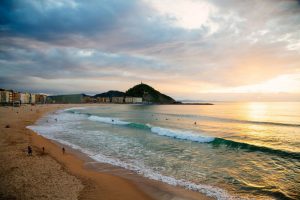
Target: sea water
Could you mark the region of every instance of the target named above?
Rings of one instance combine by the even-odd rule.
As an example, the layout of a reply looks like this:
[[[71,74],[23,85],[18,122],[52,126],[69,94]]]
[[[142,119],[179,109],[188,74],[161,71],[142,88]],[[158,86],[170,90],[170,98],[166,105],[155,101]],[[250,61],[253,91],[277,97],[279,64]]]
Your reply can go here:
[[[129,105],[105,104],[88,107],[75,108],[58,111],[45,117],[29,128],[46,137],[72,147],[81,151],[98,162],[110,164],[128,169],[145,177],[192,190],[201,192],[218,199],[300,199],[300,103],[276,103],[272,102],[262,103],[220,103],[213,105]]]

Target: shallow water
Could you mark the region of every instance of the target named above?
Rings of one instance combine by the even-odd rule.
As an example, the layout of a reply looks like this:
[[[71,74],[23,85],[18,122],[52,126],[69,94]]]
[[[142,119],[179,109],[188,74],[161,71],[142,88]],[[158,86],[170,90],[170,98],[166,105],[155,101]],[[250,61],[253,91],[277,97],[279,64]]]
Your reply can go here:
[[[109,104],[86,108],[69,109],[57,112],[42,119],[34,126],[29,127],[44,136],[66,144],[82,151],[97,161],[111,164],[129,169],[146,177],[175,185],[202,192],[219,199],[247,198],[262,199],[300,199],[300,103],[218,103],[212,106],[188,105],[115,105]]]

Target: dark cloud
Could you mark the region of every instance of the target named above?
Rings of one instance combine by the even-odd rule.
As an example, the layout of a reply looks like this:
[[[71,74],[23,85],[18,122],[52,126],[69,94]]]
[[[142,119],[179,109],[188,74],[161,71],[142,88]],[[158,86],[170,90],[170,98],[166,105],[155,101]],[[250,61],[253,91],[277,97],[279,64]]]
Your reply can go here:
[[[58,44],[71,46],[76,44],[80,46],[84,45],[88,39],[89,46],[95,46],[105,49],[124,49],[145,47],[160,42],[167,42],[171,40],[188,38],[194,35],[178,28],[168,26],[165,21],[158,17],[153,17],[152,9],[139,1],[133,0],[128,1],[118,0],[101,0],[79,1],[75,0],[65,1],[39,1],[5,0],[0,4],[1,15],[0,32],[2,37],[10,37],[12,36],[33,38],[42,41],[57,43]]]
[[[113,29],[119,19],[126,15],[134,9],[135,3],[134,1],[114,1],[116,0],[107,1],[40,1],[5,0],[1,2],[1,29],[2,35],[11,35],[33,37],[43,40],[54,39],[58,39],[63,36],[67,36],[67,34],[76,34],[89,35],[101,32],[105,32],[109,29]]]
[[[300,8],[299,1],[285,0],[247,1],[232,0],[228,1],[216,0],[206,1],[216,9],[200,27],[189,29],[176,25],[176,16],[159,13],[149,2],[155,0],[146,0],[142,1],[134,0],[125,1],[121,0],[92,0],[88,1],[70,0],[42,1],[2,0],[0,6],[0,87],[42,90],[53,93],[66,91],[73,92],[85,91],[94,92],[98,90],[93,84],[109,83],[117,89],[144,80],[158,86],[163,85],[167,88],[177,83],[179,88],[181,84],[188,85],[194,89],[205,89],[204,85],[208,87],[234,87],[262,82],[284,74],[300,74],[300,37]],[[66,86],[57,88],[57,84],[63,84]],[[199,17],[196,12],[194,21]],[[169,89],[170,93],[177,90]]]

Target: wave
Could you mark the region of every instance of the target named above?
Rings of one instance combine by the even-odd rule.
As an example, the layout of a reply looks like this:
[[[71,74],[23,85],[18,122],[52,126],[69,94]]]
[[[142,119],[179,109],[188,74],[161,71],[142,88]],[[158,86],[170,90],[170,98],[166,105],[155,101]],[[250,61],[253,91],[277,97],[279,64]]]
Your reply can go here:
[[[54,140],[64,145],[66,145],[73,149],[78,150],[85,154],[94,160],[98,162],[110,164],[114,166],[121,167],[134,172],[143,176],[150,179],[163,182],[170,185],[176,186],[180,186],[187,189],[200,192],[205,194],[208,196],[213,197],[220,200],[240,199],[230,195],[224,190],[220,188],[208,185],[200,184],[196,184],[192,182],[184,180],[179,180],[173,177],[163,175],[148,168],[141,162],[128,163],[116,158],[109,157],[104,155],[100,153],[96,153],[64,140],[55,138],[47,134],[43,134],[43,130],[35,126],[28,126],[28,128],[48,138],[49,139]]]
[[[140,129],[149,130],[153,133],[158,134],[156,135],[164,136],[177,139],[193,141],[193,142],[197,142],[201,143],[210,142],[214,140],[214,137],[203,136],[199,134],[194,132],[181,130],[177,130],[159,127],[152,126],[149,124],[142,124],[123,121],[117,118],[103,117],[95,116],[93,115],[88,117],[89,120],[94,121],[111,124],[120,125],[124,125],[127,127]]]
[[[63,109],[63,111],[68,111],[79,110],[83,110],[89,108],[87,107],[73,107],[71,108]]]
[[[199,133],[183,130],[165,128],[156,126],[152,126],[148,124],[142,124],[129,122],[120,120],[116,118],[102,117],[94,116],[93,115],[87,118],[93,121],[100,121],[98,122],[113,124],[126,126],[127,127],[148,130],[155,134],[176,139],[185,140],[201,143],[209,143],[216,147],[222,145],[224,145],[229,148],[238,149],[242,149],[248,151],[259,151],[265,153],[271,154],[287,158],[298,159],[300,160],[300,152],[292,152],[278,149],[274,149],[269,147],[259,146],[247,143],[235,141],[223,138],[205,136]]]
[[[235,141],[223,138],[213,137],[204,136],[194,132],[190,131],[186,131],[169,129],[160,127],[151,127],[151,132],[155,133],[162,136],[165,136],[177,139],[193,141],[194,142],[205,143],[209,143],[213,145],[215,147],[221,145],[226,145],[227,148],[240,149],[241,149],[254,152],[255,151],[259,151],[265,153],[271,154],[287,158],[297,159],[300,160],[300,152],[293,152],[279,149],[275,149],[268,147],[260,146],[242,142]]]
[[[127,125],[131,123],[129,122],[123,121],[118,119],[118,118],[102,117],[97,116],[93,115],[92,115],[88,117],[89,120],[94,121],[105,123],[111,124],[122,125]]]
[[[291,196],[285,192],[277,188],[275,187],[277,186],[257,186],[252,184],[248,184],[244,182],[241,183],[246,186],[242,186],[241,189],[252,193],[252,194],[256,194],[260,195],[262,194],[268,196],[273,197],[277,199],[284,200],[296,200],[297,198],[297,196]]]
[[[156,126],[152,126],[149,124],[142,124],[125,121],[121,120],[117,118],[101,117],[92,115],[88,117],[89,120],[118,125],[126,126],[126,127],[139,129],[148,130],[153,133],[158,135],[176,139],[184,140],[201,143],[209,143],[216,147],[222,145],[224,145],[229,148],[236,149],[242,149],[248,151],[258,151],[282,157],[296,159],[300,160],[300,152],[294,152],[278,149],[274,149],[270,147],[259,146],[257,145],[241,142],[236,141],[223,138],[206,136],[201,133],[183,130],[165,128]]]
[[[216,147],[221,145],[225,145],[229,148],[238,149],[243,149],[245,150],[254,152],[255,151],[259,151],[264,153],[273,154],[278,156],[291,158],[300,160],[300,152],[292,152],[284,150],[270,148],[270,147],[259,146],[242,142],[239,142],[222,138],[215,138],[211,143],[212,145]]]
[[[243,120],[229,118],[225,118],[209,116],[197,115],[181,114],[163,113],[154,113],[154,114],[171,116],[176,117],[183,117],[197,119],[204,119],[220,121],[225,122],[232,122],[248,124],[257,124],[268,125],[281,126],[296,127],[300,127],[300,124],[286,123],[279,122],[261,121]]]
[[[187,140],[195,142],[203,143],[212,142],[215,138],[213,137],[203,136],[196,133],[190,131],[186,131],[176,130],[159,127],[151,127],[151,132],[155,133],[159,135],[183,140]]]

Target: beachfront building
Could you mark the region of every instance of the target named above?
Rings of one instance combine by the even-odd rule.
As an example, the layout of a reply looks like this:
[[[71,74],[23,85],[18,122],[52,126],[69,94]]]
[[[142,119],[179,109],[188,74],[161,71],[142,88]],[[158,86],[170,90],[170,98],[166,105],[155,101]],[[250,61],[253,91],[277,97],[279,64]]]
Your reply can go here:
[[[30,102],[31,104],[35,104],[36,100],[35,96],[36,98],[36,95],[34,94],[30,94]]]
[[[142,103],[143,102],[143,98],[141,97],[133,97],[133,103]]]
[[[97,103],[110,103],[111,102],[109,97],[97,97],[96,100]]]
[[[142,103],[142,97],[125,97],[125,103],[129,104]]]
[[[64,104],[73,103],[84,103],[84,101],[85,95],[83,94],[72,94],[68,95],[64,95],[48,96],[47,99],[47,103],[55,103],[59,104],[60,103]]]
[[[104,97],[104,103],[111,103],[111,99],[108,97]]]
[[[0,89],[0,103],[3,105],[11,105],[15,106],[16,105],[27,104],[31,103],[33,104],[38,103],[42,104],[46,103],[46,98],[47,96],[43,94],[33,94],[25,92],[25,93],[14,91],[10,90]]]
[[[112,103],[124,103],[124,97],[112,97]]]
[[[97,103],[103,103],[103,97],[97,97],[96,100]]]
[[[8,104],[12,104],[13,100],[13,92],[12,90],[8,90],[0,89],[0,100],[1,104],[6,105]]]
[[[21,93],[17,92],[13,92],[13,102],[20,102],[21,100]]]
[[[125,103],[129,104],[132,103],[133,103],[133,97],[125,97]]]
[[[133,103],[142,103],[143,101],[142,97],[133,97]]]
[[[85,95],[84,98],[84,103],[94,103],[94,98],[93,98],[90,96]]]
[[[21,102],[21,93],[17,92],[13,92],[13,99],[12,103],[13,101],[13,106],[20,106]]]
[[[40,104],[45,104],[46,102],[46,100],[47,96],[43,94],[36,94],[35,97],[35,103]]]
[[[30,93],[20,93],[20,98],[21,104],[29,104],[30,102]]]

